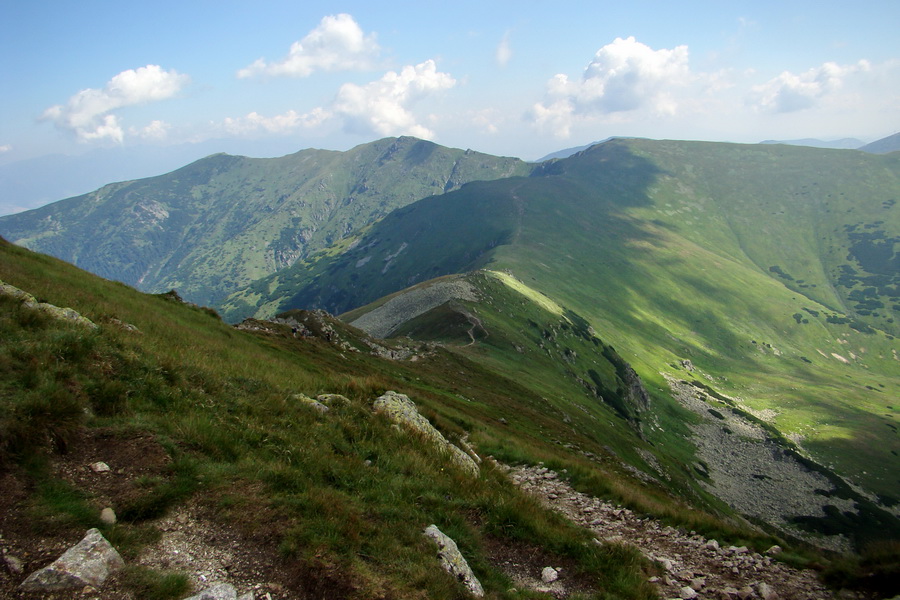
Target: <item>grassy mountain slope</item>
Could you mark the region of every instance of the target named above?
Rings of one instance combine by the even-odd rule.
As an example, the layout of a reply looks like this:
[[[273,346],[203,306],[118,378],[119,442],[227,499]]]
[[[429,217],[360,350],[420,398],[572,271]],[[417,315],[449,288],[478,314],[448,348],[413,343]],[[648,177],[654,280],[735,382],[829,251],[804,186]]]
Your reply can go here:
[[[457,598],[462,588],[434,564],[434,552],[420,532],[432,522],[456,539],[492,599],[519,597],[500,563],[512,553],[566,566],[584,584],[588,598],[652,598],[640,558],[623,546],[598,543],[520,491],[487,460],[474,480],[455,468],[423,438],[398,433],[388,420],[372,415],[371,400],[389,388],[408,394],[447,438],[458,443],[466,435],[479,453],[511,462],[543,463],[568,472],[576,486],[685,528],[765,549],[774,540],[733,523],[722,505],[706,503],[706,513],[689,507],[671,491],[691,489],[690,478],[682,472],[671,485],[634,480],[622,458],[646,468],[638,449],[650,450],[608,403],[579,400],[569,389],[553,389],[515,370],[507,348],[518,344],[529,354],[524,366],[541,364],[539,343],[551,353],[570,351],[572,372],[595,368],[592,385],[618,386],[615,362],[601,362],[616,355],[587,329],[583,320],[498,274],[482,276],[478,284],[493,305],[487,343],[472,356],[429,347],[413,361],[389,361],[366,352],[376,341],[328,316],[308,315],[320,335],[296,337],[288,325],[249,323],[254,332],[231,328],[209,311],[175,301],[169,295],[150,296],[0,240],[0,279],[57,306],[70,306],[100,326],[96,330],[50,318],[7,296],[0,296],[0,477],[9,491],[0,503],[5,542],[43,541],[98,525],[131,562],[159,536],[155,517],[189,503],[263,557],[269,579],[301,598]],[[119,485],[115,494],[96,495],[56,466],[68,451],[98,438],[100,455],[115,464],[115,449],[136,438],[166,457],[156,472]],[[337,392],[349,400],[320,415],[297,398]],[[497,326],[514,302],[534,323],[519,334],[520,321]],[[99,522],[99,509],[111,501],[121,521],[112,527]],[[482,362],[506,361],[511,377],[499,376]],[[431,336],[457,338],[466,334],[458,329]]]
[[[519,160],[447,148],[413,138],[388,138],[343,152],[307,150],[272,160],[223,155],[211,156],[163,176],[112,184],[89,194],[64,200],[32,211],[0,218],[0,233],[12,242],[65,259],[90,271],[152,292],[176,288],[188,299],[206,305],[252,281],[283,268],[395,209],[421,198],[455,189],[469,181],[526,173],[529,167]]]
[[[619,140],[597,146],[565,160],[547,163],[535,176],[468,185],[451,194],[421,201],[389,215],[346,246],[321,253],[236,295],[225,306],[232,314],[276,312],[293,306],[320,306],[339,313],[436,276],[484,267],[512,273],[518,280],[578,314],[631,363],[652,390],[667,388],[661,372],[696,378],[772,418],[776,427],[821,462],[891,501],[900,497],[900,443],[897,436],[898,359],[898,237],[900,233],[900,158],[800,147]],[[680,369],[683,359],[697,367],[691,374]]]

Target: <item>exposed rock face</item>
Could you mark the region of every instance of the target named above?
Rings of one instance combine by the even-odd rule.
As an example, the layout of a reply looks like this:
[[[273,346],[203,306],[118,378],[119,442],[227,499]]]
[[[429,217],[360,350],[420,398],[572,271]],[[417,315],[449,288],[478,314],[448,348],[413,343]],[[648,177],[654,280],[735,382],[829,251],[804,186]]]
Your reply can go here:
[[[392,421],[414,430],[430,440],[442,449],[449,456],[452,463],[476,478],[479,473],[479,468],[473,459],[463,451],[448,441],[426,418],[419,414],[414,403],[407,396],[389,391],[374,401],[373,408],[376,412],[386,415]]]
[[[476,597],[484,597],[484,590],[465,559],[460,552],[455,542],[439,530],[436,525],[432,524],[424,530],[424,535],[434,540],[438,547],[438,557],[443,568],[466,587],[470,594]]]
[[[74,310],[70,308],[61,308],[51,304],[38,302],[34,296],[14,286],[0,281],[0,295],[4,295],[21,300],[25,307],[41,312],[57,320],[70,321],[92,329],[98,329],[97,325]]]
[[[439,281],[427,286],[413,288],[393,298],[380,307],[355,320],[350,324],[378,338],[385,338],[400,325],[450,300],[456,299],[478,301],[476,288],[462,277],[453,279]]]
[[[31,574],[19,587],[24,591],[53,591],[89,587],[100,588],[110,574],[124,567],[124,562],[119,554],[96,528],[88,531],[84,539],[68,550],[59,558],[50,565]]]

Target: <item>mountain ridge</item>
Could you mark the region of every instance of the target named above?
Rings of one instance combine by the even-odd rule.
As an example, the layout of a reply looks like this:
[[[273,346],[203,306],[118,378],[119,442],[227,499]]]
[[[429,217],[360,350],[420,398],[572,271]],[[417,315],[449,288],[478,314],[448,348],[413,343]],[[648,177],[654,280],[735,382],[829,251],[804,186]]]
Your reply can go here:
[[[146,179],[111,184],[96,191],[24,213],[0,218],[0,232],[12,241],[61,257],[100,274],[153,292],[176,287],[187,298],[206,305],[237,287],[281,268],[312,251],[324,247],[398,207],[426,196],[451,190],[474,178],[492,178],[530,170],[522,161],[443,147],[413,138],[387,138],[344,152],[308,149],[276,159],[257,159],[221,154],[212,155],[164,175]]]

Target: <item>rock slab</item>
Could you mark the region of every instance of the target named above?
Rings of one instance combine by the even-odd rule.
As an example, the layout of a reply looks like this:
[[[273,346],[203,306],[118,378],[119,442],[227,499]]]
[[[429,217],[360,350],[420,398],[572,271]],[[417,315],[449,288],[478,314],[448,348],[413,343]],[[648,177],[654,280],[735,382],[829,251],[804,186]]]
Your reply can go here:
[[[376,399],[372,408],[377,412],[385,415],[395,423],[403,425],[419,433],[440,447],[445,453],[449,454],[451,462],[472,476],[477,477],[480,471],[478,466],[472,458],[458,447],[448,441],[425,417],[418,413],[415,403],[406,396],[393,391],[389,391]]]
[[[19,587],[22,591],[54,591],[70,589],[81,589],[87,586],[99,589],[110,574],[124,567],[124,562],[120,555],[109,543],[96,528],[89,530],[84,538],[77,544],[69,549],[50,565],[31,574]]]
[[[439,530],[436,525],[432,524],[424,530],[424,535],[434,541],[438,547],[438,557],[443,568],[466,587],[470,594],[476,597],[484,597],[484,590],[465,559],[460,552],[455,542]]]

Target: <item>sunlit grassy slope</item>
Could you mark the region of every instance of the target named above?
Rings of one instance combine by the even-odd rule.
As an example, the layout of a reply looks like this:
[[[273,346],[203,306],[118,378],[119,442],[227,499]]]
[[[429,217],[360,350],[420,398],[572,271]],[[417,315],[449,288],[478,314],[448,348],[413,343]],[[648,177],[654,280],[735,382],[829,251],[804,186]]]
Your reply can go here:
[[[622,547],[601,545],[517,490],[490,462],[484,462],[477,480],[455,470],[426,440],[399,433],[370,409],[372,400],[389,388],[411,395],[422,412],[452,441],[467,433],[476,450],[510,462],[538,462],[568,471],[577,486],[683,527],[763,549],[773,540],[728,524],[712,503],[701,513],[666,489],[633,480],[611,448],[640,465],[635,448],[648,448],[610,406],[576,400],[569,389],[551,389],[513,369],[506,346],[519,343],[533,349],[535,338],[548,340],[549,352],[577,349],[576,369],[603,343],[593,339],[576,315],[547,311],[552,304],[529,301],[524,284],[514,289],[495,275],[483,275],[484,290],[494,297],[498,319],[514,298],[535,323],[518,338],[498,336],[480,350],[485,360],[508,364],[509,378],[471,358],[438,349],[414,362],[387,361],[315,338],[295,338],[287,326],[270,325],[268,333],[248,333],[224,324],[210,311],[162,296],[150,296],[0,240],[0,279],[34,294],[40,301],[73,308],[99,325],[97,331],[50,319],[4,296],[0,305],[0,468],[34,478],[31,518],[37,535],[49,527],[78,531],[97,525],[129,556],[137,555],[153,529],[152,518],[184,502],[206,503],[221,524],[279,549],[282,573],[294,573],[296,588],[311,597],[324,588],[348,598],[457,598],[461,590],[434,562],[434,553],[420,531],[432,522],[456,539],[492,598],[516,597],[490,550],[505,547],[570,560],[601,598],[652,598],[638,555]],[[109,436],[149,432],[173,458],[166,476],[151,480],[125,505],[116,507],[121,523],[111,527],[98,523],[99,500],[73,492],[67,504],[51,503],[42,490],[51,489],[52,475],[41,465],[81,436],[86,428],[102,428]],[[293,397],[298,394],[340,393],[351,401],[321,416]],[[364,335],[336,321],[330,323],[349,345],[365,349]],[[615,370],[597,364],[598,379],[615,386]],[[677,474],[674,489],[688,489],[688,478]]]
[[[900,157],[796,147],[631,140],[613,140],[561,161],[548,162],[531,177],[470,184],[449,195],[426,199],[395,212],[360,235],[347,250],[316,256],[234,295],[225,306],[230,317],[302,306],[343,312],[432,277],[486,267],[505,272],[581,316],[637,370],[651,390],[665,388],[660,372],[679,372],[681,360],[690,360],[698,369],[691,375],[757,409],[773,409],[777,428],[798,440],[816,459],[886,498],[900,498],[900,440],[898,433],[900,298],[900,207]]]

